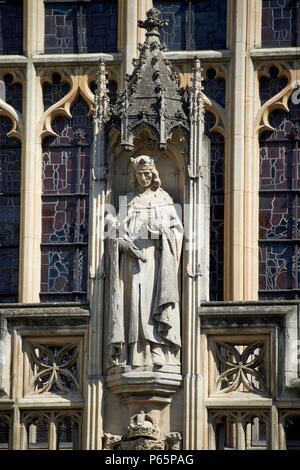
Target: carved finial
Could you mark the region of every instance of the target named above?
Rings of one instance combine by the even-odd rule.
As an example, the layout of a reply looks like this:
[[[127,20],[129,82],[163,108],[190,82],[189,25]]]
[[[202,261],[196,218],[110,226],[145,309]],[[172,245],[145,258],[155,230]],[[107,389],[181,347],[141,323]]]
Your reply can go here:
[[[194,58],[194,70],[198,70],[201,71],[201,65],[200,56],[198,55],[197,54]]]
[[[95,119],[100,118],[103,120],[107,118],[109,101],[107,93],[107,80],[105,62],[101,57],[100,59],[98,69],[96,75],[97,79],[96,80],[97,87],[95,95],[95,102],[94,115]]]
[[[157,8],[152,8],[146,12],[147,19],[145,21],[139,20],[138,21],[138,26],[147,30],[148,33],[159,35],[158,30],[159,29],[168,26],[168,20],[161,20],[161,13]]]

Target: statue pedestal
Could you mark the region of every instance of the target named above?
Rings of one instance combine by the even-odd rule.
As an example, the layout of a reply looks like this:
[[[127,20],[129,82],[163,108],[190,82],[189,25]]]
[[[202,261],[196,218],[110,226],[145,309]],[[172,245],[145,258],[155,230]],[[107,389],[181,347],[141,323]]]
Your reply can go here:
[[[151,370],[140,370],[140,368],[133,369],[128,366],[116,366],[110,369],[110,374],[106,378],[106,384],[107,388],[120,397],[120,401],[124,404],[133,403],[138,403],[167,404],[171,402],[173,395],[177,392],[181,385],[183,380],[182,376],[179,372],[181,367],[175,366],[167,366],[159,368],[161,371],[155,371],[151,366]],[[168,369],[168,371],[162,371],[162,369]]]

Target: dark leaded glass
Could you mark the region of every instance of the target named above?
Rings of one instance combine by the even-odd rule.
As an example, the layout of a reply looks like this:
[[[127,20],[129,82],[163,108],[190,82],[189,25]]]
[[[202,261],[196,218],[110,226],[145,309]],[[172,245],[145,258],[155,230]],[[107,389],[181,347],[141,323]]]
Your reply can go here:
[[[45,2],[45,53],[72,53],[117,52],[117,18],[118,4],[117,0],[101,0],[103,1],[85,2],[75,1],[71,3],[69,2]]]
[[[28,446],[29,450],[48,450],[49,446],[49,424],[44,417],[39,418],[35,419],[33,424],[28,427],[29,431],[28,442]]]
[[[289,290],[295,288],[295,255],[297,254],[294,246],[289,246],[285,244],[281,244],[261,244],[260,249],[260,288],[267,291],[278,290],[282,291],[286,289]],[[265,298],[263,294],[261,298]]]
[[[211,192],[210,205],[211,209],[210,214],[210,300],[223,300],[223,274],[224,252],[223,243],[224,245],[224,155],[224,139],[222,135],[218,133],[208,133],[215,123],[215,116],[211,113],[205,112],[205,133],[210,138],[211,148],[210,152],[211,158]]]
[[[264,76],[260,77],[259,87],[261,103],[262,105],[271,98],[282,90],[288,83],[288,79],[285,77],[278,78],[279,70],[275,67],[271,67],[269,73],[270,71],[270,77]]]
[[[0,450],[8,450],[9,446],[9,433],[10,429],[9,428],[9,424],[8,420],[0,415]]]
[[[54,73],[52,77],[52,83],[45,83],[43,87],[43,96],[44,110],[46,110],[52,105],[60,100],[68,93],[70,89],[70,85],[67,83],[61,83],[61,77],[58,73]]]
[[[75,426],[73,424],[71,416],[66,416],[63,421],[63,422],[59,424],[58,440],[60,449],[72,449],[73,445],[73,435],[75,430]]]
[[[10,105],[16,110],[22,113],[22,85],[19,83],[14,82],[13,77],[11,74],[6,74],[4,77],[5,92],[5,96],[4,101]]]
[[[42,243],[88,243],[88,228],[87,224],[88,216],[88,202],[86,198],[74,200],[73,196],[68,198],[47,198],[43,204],[43,224]]]
[[[16,139],[7,137],[7,133],[11,130],[12,124],[9,118],[2,116],[0,118],[0,218],[1,222],[0,227],[0,264],[1,268],[0,287],[0,302],[18,302],[18,282],[19,260],[19,234],[20,212],[20,179],[21,157],[21,148],[20,141]]]
[[[260,294],[260,299],[291,299],[300,297],[300,260],[299,256],[300,242],[300,194],[299,171],[300,149],[300,107],[289,102],[290,112],[286,113],[282,110],[275,110],[269,117],[270,124],[274,127],[274,132],[264,132],[260,138],[260,218],[259,222],[260,252],[259,268]]]
[[[92,121],[87,117],[89,110],[88,105],[80,98],[71,108],[72,119],[58,117],[53,123],[53,128],[59,137],[49,137],[43,140],[43,187],[42,210],[42,266],[41,299],[45,301],[86,300],[87,284],[87,271],[88,213],[89,176],[90,168],[90,147],[92,140]]]
[[[66,416],[63,421],[59,424],[58,439],[58,445],[60,450],[67,449],[71,449],[76,450],[78,447],[78,424],[74,422],[71,416]]]
[[[117,82],[113,80],[109,80],[107,84],[107,91],[110,104],[112,105],[116,104],[118,87]],[[95,94],[96,93],[97,85],[96,81],[91,81],[89,84],[89,86],[93,94]]]
[[[45,5],[45,36],[44,53],[78,53],[78,34],[77,11],[77,5],[68,3],[63,4],[59,3],[51,3]]]
[[[87,282],[87,257],[88,255],[87,246],[79,246],[76,243],[76,246],[42,246],[42,267],[41,290],[41,299],[44,301],[59,301],[86,300]]]
[[[82,45],[82,52],[117,52],[117,14],[118,6],[117,1],[101,2],[95,2],[84,5],[83,10],[83,19],[82,32],[83,36]]]
[[[207,79],[203,81],[203,90],[205,94],[205,95],[214,100],[219,104],[224,107],[225,107],[225,79],[222,78],[216,79],[216,73],[214,69],[209,69],[206,74],[207,75]]]
[[[262,0],[262,47],[284,47],[299,46],[300,44],[299,40],[300,22],[300,7],[299,0]]]
[[[169,50],[195,50],[226,49],[226,26],[227,4],[227,0],[206,0],[202,1],[190,0],[164,0],[154,0],[153,5],[160,10],[162,14],[162,19],[169,19],[169,25],[162,30],[161,37],[166,44]]]
[[[0,54],[22,54],[23,50],[23,0],[1,0],[0,5]]]

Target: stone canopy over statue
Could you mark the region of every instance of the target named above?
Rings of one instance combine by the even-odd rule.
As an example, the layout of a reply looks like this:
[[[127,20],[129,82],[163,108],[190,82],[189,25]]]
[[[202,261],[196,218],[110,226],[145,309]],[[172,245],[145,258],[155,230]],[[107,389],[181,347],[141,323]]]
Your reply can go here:
[[[107,345],[109,346],[111,365],[150,366],[179,365],[181,344],[180,335],[180,301],[178,281],[178,274],[183,234],[183,227],[171,196],[161,188],[161,183],[154,159],[145,155],[131,159],[132,169],[131,185],[135,188],[124,197],[120,207],[118,220],[110,220],[111,231],[115,236],[109,238],[110,272],[110,302],[108,337]]]

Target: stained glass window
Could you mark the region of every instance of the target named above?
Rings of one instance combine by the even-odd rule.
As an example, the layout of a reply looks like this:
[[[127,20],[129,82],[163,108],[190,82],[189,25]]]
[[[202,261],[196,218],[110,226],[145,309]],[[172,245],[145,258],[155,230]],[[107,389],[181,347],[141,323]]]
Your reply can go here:
[[[0,54],[22,54],[23,50],[23,0],[0,0]]]
[[[163,18],[169,20],[168,26],[163,29],[161,35],[162,40],[166,43],[168,50],[195,50],[226,49],[226,28],[227,0],[204,0],[199,1],[195,0],[154,0],[153,5],[160,10]]]
[[[290,112],[285,112],[281,110],[276,110],[272,112],[269,119],[274,131],[263,133],[260,138],[260,224],[259,238],[260,244],[259,275],[260,299],[295,299],[300,298],[300,183],[299,175],[300,147],[300,107],[289,102]]]
[[[210,139],[211,147],[210,151],[211,161],[211,186],[210,209],[210,300],[223,300],[223,284],[224,242],[224,153],[224,139],[222,135],[218,133],[208,133],[215,123],[215,116],[211,113],[205,112],[205,133]]]
[[[282,90],[287,84],[289,80],[285,76],[279,77],[279,71],[276,67],[272,66],[269,71],[270,77],[262,76],[259,83],[259,89],[261,104],[262,105],[271,98]]]
[[[0,227],[0,264],[1,268],[0,285],[0,302],[18,302],[19,246],[20,202],[20,181],[21,159],[21,144],[19,140],[14,138],[8,138],[7,133],[12,129],[12,122],[8,117],[0,116],[0,218],[1,222]],[[21,85],[13,84],[12,76],[8,74],[4,78],[4,85],[5,95],[2,99],[21,111],[22,95],[22,89]]]
[[[215,132],[211,133],[209,132],[215,124],[216,119],[213,113],[207,111],[205,114],[205,134],[210,138],[211,180],[210,213],[210,300],[223,300],[223,292],[224,244],[224,148],[224,137],[219,133]],[[203,81],[203,90],[205,95],[210,98],[223,107],[225,107],[225,79],[221,78],[216,79],[216,72],[212,67],[206,71],[206,77]]]
[[[43,186],[42,209],[42,262],[41,301],[85,301],[87,291],[88,225],[89,179],[90,157],[90,147],[92,139],[92,123],[88,116],[89,109],[87,104],[80,98],[71,108],[72,119],[58,117],[53,124],[53,128],[59,137],[54,138],[45,138],[43,144]]]
[[[213,69],[208,69],[206,73],[206,78],[203,82],[203,90],[204,94],[215,101],[223,107],[225,107],[225,78],[220,78],[216,79],[216,71]]]
[[[300,4],[299,0],[262,0],[262,47],[291,47],[300,45]]]
[[[117,52],[117,24],[118,0],[106,0],[89,2],[85,0],[69,2],[67,1],[51,1],[45,0],[45,53],[82,53],[105,52]]]

